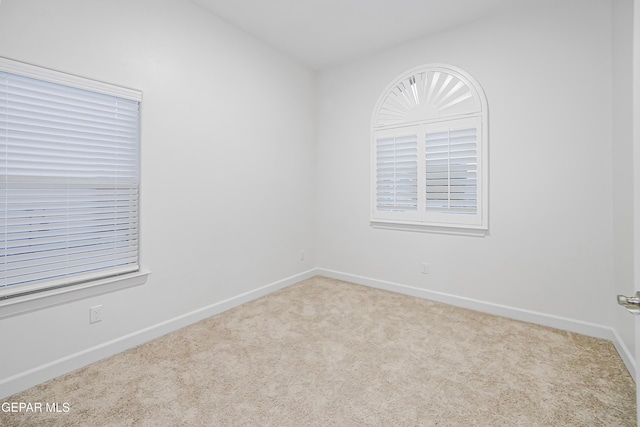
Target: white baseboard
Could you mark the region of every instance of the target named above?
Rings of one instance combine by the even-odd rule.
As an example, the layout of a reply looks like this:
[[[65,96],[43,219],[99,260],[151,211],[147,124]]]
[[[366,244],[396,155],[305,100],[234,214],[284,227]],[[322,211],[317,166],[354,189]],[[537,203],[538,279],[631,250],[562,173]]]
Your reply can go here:
[[[615,329],[611,328],[613,338],[609,340],[614,344],[616,349],[626,366],[633,379],[637,382],[637,378],[636,374],[637,370],[635,359],[630,351],[618,333]]]
[[[517,308],[493,303],[415,287],[371,278],[322,268],[316,269],[317,274],[331,278],[426,299],[473,310],[558,329],[611,341],[615,347],[630,373],[635,381],[636,371],[635,360],[616,330],[610,327],[554,315]]]
[[[0,379],[0,398],[5,398],[39,384],[59,376],[76,370],[105,358],[137,346],[204,319],[217,314],[317,275],[316,269],[312,269],[305,272],[297,274],[216,303],[195,310],[121,337],[53,361],[4,379]]]

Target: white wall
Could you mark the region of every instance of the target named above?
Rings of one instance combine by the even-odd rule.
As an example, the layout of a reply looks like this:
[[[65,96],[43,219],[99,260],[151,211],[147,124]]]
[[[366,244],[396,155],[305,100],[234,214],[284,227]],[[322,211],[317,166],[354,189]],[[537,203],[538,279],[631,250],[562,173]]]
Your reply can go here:
[[[315,73],[230,26],[187,0],[112,0],[108,1],[62,0],[2,0],[0,7],[0,56],[142,90],[142,264],[153,272],[145,285],[0,321],[0,390],[0,396],[15,390],[16,381],[11,380],[92,348],[105,345],[174,318],[307,271],[315,265],[313,221],[315,145],[314,136]],[[89,306],[103,304],[103,322],[93,325],[88,324]],[[300,261],[300,250],[306,250],[305,261]]]
[[[321,268],[541,313],[601,325],[610,325],[614,307],[612,237],[612,196],[611,2],[599,0],[534,1],[527,9],[513,10],[325,70],[319,75],[318,208],[318,264]],[[490,132],[490,233],[486,238],[394,231],[369,227],[369,169],[370,120],[374,105],[385,87],[405,70],[427,63],[448,63],[468,71],[482,85],[488,97]],[[421,261],[430,263],[430,275],[421,274]]]

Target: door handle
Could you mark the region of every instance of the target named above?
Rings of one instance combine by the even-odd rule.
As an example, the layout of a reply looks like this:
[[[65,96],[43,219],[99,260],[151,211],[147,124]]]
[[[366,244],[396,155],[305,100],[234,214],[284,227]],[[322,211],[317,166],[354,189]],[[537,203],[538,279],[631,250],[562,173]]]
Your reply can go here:
[[[629,297],[622,295],[618,295],[617,298],[618,304],[625,308],[631,313],[635,315],[640,315],[640,291],[637,291],[634,297]]]

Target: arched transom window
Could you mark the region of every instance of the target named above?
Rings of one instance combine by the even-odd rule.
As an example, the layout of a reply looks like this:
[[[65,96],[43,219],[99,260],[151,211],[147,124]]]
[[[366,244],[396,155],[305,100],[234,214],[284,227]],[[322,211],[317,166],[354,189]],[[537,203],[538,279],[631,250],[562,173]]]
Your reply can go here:
[[[488,229],[487,200],[487,153],[488,149],[487,104],[483,90],[471,76],[456,67],[435,63],[416,68],[405,73],[388,86],[379,99],[372,118],[372,223],[377,224],[393,224],[428,227],[451,227],[484,230]]]

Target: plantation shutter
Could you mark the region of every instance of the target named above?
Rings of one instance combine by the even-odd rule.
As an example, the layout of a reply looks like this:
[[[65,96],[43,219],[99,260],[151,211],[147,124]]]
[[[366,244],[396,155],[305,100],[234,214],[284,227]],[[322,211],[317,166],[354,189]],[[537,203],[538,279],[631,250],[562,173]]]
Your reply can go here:
[[[486,96],[477,81],[463,70],[446,64],[427,64],[407,71],[391,82],[378,98],[371,122],[371,226],[394,229],[483,235],[488,228],[488,176],[488,112]]]
[[[376,206],[379,211],[415,212],[418,208],[418,133],[400,136],[382,136],[376,139]]]
[[[130,99],[0,71],[0,280],[0,297],[58,287],[138,270],[139,122],[139,99]]]
[[[478,205],[477,154],[477,129],[473,127],[458,129],[448,129],[443,131],[427,132],[425,140],[426,180],[426,208],[428,213],[476,214]]]

